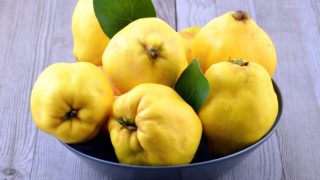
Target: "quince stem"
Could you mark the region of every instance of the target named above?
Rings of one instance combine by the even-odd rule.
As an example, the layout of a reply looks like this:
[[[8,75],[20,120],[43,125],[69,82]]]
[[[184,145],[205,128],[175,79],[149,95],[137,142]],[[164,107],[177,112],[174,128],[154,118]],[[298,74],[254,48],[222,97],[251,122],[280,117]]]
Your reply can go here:
[[[231,64],[236,64],[242,66],[248,66],[249,64],[249,62],[246,62],[241,59],[237,59],[239,60],[229,60],[229,62],[233,63]]]
[[[129,130],[132,130],[133,131],[137,129],[136,125],[133,123],[131,123],[127,120],[121,117],[119,118],[117,118],[116,121],[121,125]]]
[[[153,47],[147,47],[147,51],[148,55],[151,59],[155,59],[159,57],[160,53],[159,48]]]
[[[232,15],[235,20],[239,21],[243,21],[244,22],[249,19],[249,16],[247,12],[240,10],[237,11]]]
[[[78,111],[76,110],[71,110],[71,111],[65,114],[62,118],[62,120],[69,120],[77,116]]]

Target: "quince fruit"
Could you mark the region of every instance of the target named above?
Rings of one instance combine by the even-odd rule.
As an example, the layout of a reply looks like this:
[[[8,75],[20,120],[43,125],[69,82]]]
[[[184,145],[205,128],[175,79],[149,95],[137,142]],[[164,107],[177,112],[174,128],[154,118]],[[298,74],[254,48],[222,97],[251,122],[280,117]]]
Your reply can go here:
[[[30,101],[31,111],[33,119],[37,127],[45,132],[54,136],[65,143],[78,143],[93,139],[107,119],[112,107],[113,99],[113,92],[107,80],[99,68],[92,64],[87,62],[80,62],[78,63],[57,63],[49,66],[42,72],[36,81],[32,90]]]
[[[146,165],[157,166],[187,164],[191,162],[198,147],[202,133],[201,121],[190,105],[187,104],[173,89],[161,84],[153,84],[140,84],[127,93],[120,96],[114,101],[112,115],[108,122],[108,128],[113,146],[117,157],[120,163],[139,165]]]
[[[175,85],[176,81],[182,72],[188,65],[185,52],[185,48],[183,40],[176,31],[163,21],[157,18],[142,18],[134,21],[118,32],[110,41],[103,55],[103,66],[106,72],[115,86],[120,92],[121,94],[127,92],[137,85],[143,83],[157,83],[166,85],[172,87]]]
[[[270,129],[274,123],[278,112],[278,102],[276,93],[274,91],[272,82],[269,73],[260,65],[253,62],[245,62],[241,60],[235,61],[215,63],[206,71],[205,75],[209,82],[211,87],[208,97],[199,111],[199,116],[202,122],[204,130],[204,134],[210,149],[213,154],[218,156],[223,155],[227,155],[242,149],[254,143],[263,137]]]

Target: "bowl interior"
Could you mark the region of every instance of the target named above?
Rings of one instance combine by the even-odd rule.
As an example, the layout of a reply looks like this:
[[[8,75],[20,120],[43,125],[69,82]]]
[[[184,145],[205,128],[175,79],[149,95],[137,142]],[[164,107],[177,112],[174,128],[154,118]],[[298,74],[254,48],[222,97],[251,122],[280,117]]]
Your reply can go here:
[[[107,134],[99,133],[95,138],[90,141],[84,143],[76,144],[69,144],[61,143],[73,152],[82,157],[108,164],[127,167],[138,167],[131,165],[126,165],[118,163],[117,158],[115,154],[114,149],[111,143],[110,139]],[[274,88],[278,98],[278,104],[279,110],[275,122],[272,127],[266,135],[258,141],[250,146],[232,154],[226,156],[220,157],[214,157],[210,155],[209,151],[205,142],[204,138],[202,138],[199,147],[193,160],[189,166],[206,163],[213,163],[225,160],[234,158],[243,154],[250,152],[259,146],[272,135],[279,123],[282,112],[282,97],[279,89],[276,83],[272,80]],[[149,168],[151,166],[145,166],[145,168]]]

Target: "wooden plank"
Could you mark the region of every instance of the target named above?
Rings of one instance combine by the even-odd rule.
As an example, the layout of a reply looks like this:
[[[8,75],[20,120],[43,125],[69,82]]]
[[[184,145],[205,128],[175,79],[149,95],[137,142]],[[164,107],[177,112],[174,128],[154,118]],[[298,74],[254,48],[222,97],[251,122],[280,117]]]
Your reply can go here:
[[[31,179],[89,179],[107,179],[109,175],[101,173],[97,170],[92,168],[78,157],[72,153],[58,142],[56,139],[39,131],[38,134],[36,148],[33,159],[33,165],[31,175]],[[71,18],[74,7],[77,1],[72,1],[56,0],[54,1],[43,1],[44,5],[48,7],[48,11],[43,12],[41,22],[45,22],[49,21],[51,22],[44,25],[39,28],[39,32],[45,31],[45,36],[48,42],[39,41],[39,47],[45,44],[48,48],[40,51],[45,54],[47,59],[46,64],[49,57],[49,63],[61,61],[67,61],[71,62],[74,61],[72,57],[72,47],[73,49],[71,31]],[[166,1],[157,0],[153,0],[159,17],[163,19],[175,28],[175,10],[174,1],[164,0]],[[41,72],[38,70],[37,74]]]
[[[277,133],[284,170],[284,179],[319,179],[320,156],[319,152],[320,146],[319,136],[320,138],[320,120],[319,122],[320,113],[319,102],[317,102],[317,94],[319,90],[318,79],[320,74],[318,57],[319,55],[319,22],[317,19],[319,16],[319,11],[315,10],[319,5],[319,1],[297,1],[285,0],[280,3],[276,0],[270,0],[267,5],[261,1],[255,1],[256,13],[259,22],[267,32],[269,32],[274,41],[277,48],[278,56],[278,68],[276,71],[275,77],[282,91],[284,100],[284,109],[282,119],[283,120]]]
[[[282,176],[282,164],[280,156],[278,141],[276,135],[273,135],[271,138],[254,152],[246,159],[232,170],[227,173],[218,179],[280,179]],[[237,0],[225,1],[212,1],[208,0],[192,1],[178,0],[177,1],[177,20],[178,29],[180,30],[189,26],[196,25],[203,26],[213,18],[229,11],[239,10],[245,10],[250,12],[251,16],[255,19],[255,12],[253,7],[250,1],[241,1]]]
[[[41,68],[41,63],[39,63],[36,55],[37,49],[35,49],[36,45],[36,39],[40,36],[40,32],[36,31],[39,17],[37,17],[35,12],[39,11],[43,3],[32,3],[20,0],[10,1],[1,2],[0,15],[0,46],[0,106],[0,179],[28,179],[32,166],[33,153],[35,148],[36,138],[36,129],[32,123],[29,111],[29,97],[31,89],[34,72]]]
[[[216,17],[216,3],[212,1],[206,0],[196,0],[198,1],[190,0],[178,0],[176,1],[177,11],[177,30],[181,30],[190,26],[202,26],[206,24],[208,22],[214,17]]]
[[[157,16],[158,17],[162,19],[168,23],[172,28],[176,29],[176,17],[175,8],[176,10],[175,4],[175,0],[152,0],[152,1],[154,5],[156,10]]]
[[[318,60],[320,55],[320,17],[320,1],[315,0],[311,0],[304,3],[300,3],[298,10],[299,14],[297,15],[298,21],[300,28],[302,36],[303,34],[301,41],[304,47],[305,55],[307,58],[308,69],[312,77],[312,79],[319,106],[320,104],[320,79],[315,77],[318,77],[320,73],[320,61]]]

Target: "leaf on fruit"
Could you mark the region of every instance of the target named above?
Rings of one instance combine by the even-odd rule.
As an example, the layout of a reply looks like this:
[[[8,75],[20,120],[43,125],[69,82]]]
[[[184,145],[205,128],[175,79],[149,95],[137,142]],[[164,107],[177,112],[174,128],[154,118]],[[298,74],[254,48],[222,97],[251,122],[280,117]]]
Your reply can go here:
[[[195,59],[183,72],[179,78],[175,86],[175,91],[197,112],[200,108],[209,94],[210,86],[208,81],[204,75],[201,70],[197,59]]]
[[[111,38],[119,31],[134,20],[145,17],[156,17],[156,12],[151,0],[94,0],[93,2],[95,14],[104,33],[110,38]]]

